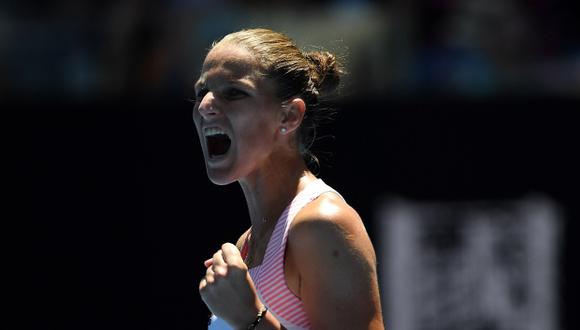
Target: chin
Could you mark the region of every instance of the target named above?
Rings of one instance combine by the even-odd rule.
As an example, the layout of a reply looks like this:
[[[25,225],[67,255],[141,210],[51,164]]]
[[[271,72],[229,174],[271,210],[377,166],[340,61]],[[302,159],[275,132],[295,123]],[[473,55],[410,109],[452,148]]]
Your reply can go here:
[[[227,185],[233,183],[237,181],[234,177],[230,176],[232,175],[225,170],[210,169],[210,167],[206,168],[208,179],[214,184],[224,186],[222,185]]]
[[[213,184],[223,186],[230,184],[236,181],[234,180],[223,180],[220,178],[209,177],[210,180]]]

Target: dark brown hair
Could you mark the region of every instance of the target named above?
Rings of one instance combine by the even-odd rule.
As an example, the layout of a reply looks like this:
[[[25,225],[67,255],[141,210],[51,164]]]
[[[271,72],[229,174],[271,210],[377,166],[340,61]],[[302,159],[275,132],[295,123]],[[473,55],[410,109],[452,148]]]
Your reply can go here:
[[[301,97],[306,104],[306,112],[298,133],[298,141],[301,154],[310,169],[319,166],[318,158],[312,153],[311,148],[317,136],[317,127],[322,123],[331,119],[334,113],[334,109],[327,106],[325,101],[336,94],[340,81],[340,77],[344,72],[342,67],[335,55],[325,51],[318,51],[306,52],[299,49],[293,40],[284,34],[267,29],[259,28],[243,30],[229,34],[213,44],[212,48],[220,44],[231,43],[243,47],[256,55],[264,75],[277,83],[277,96],[282,103],[294,97]]]

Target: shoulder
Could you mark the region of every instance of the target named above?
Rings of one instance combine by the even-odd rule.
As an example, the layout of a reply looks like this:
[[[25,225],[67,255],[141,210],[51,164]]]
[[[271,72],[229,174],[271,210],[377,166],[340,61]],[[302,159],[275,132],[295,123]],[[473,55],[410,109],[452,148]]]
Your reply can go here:
[[[321,195],[298,212],[289,229],[290,234],[297,238],[304,236],[318,235],[322,234],[324,236],[329,234],[333,235],[342,233],[355,236],[367,234],[362,220],[357,211],[352,207],[343,199],[335,193],[328,192]],[[308,231],[304,232],[305,227]]]
[[[288,240],[288,248],[293,250],[293,254],[303,260],[316,257],[316,253],[311,252],[315,251],[321,253],[320,257],[335,256],[343,252],[352,257],[362,258],[370,264],[375,264],[375,253],[362,220],[357,211],[338,195],[332,192],[328,192],[323,194],[303,208],[296,216],[289,229]]]

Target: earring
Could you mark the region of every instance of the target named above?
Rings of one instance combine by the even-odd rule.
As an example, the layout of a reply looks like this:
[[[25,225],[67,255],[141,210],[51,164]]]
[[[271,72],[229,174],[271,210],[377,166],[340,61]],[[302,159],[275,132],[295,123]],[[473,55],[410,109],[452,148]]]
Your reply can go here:
[[[287,130],[285,127],[281,127],[283,128],[280,128],[281,133],[284,134],[285,134]]]

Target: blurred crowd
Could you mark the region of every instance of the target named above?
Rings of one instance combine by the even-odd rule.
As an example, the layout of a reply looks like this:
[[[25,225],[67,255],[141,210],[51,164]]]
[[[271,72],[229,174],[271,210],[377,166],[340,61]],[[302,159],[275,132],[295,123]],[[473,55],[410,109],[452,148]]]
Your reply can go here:
[[[347,91],[354,93],[385,95],[446,94],[465,96],[492,96],[498,94],[580,96],[580,29],[577,21],[578,5],[572,2],[540,0],[528,1],[509,0],[349,1],[235,1],[185,0],[151,1],[126,0],[118,1],[83,1],[61,0],[5,3],[0,6],[0,97],[56,97],[88,99],[135,95],[188,97],[205,52],[211,42],[229,32],[246,27],[267,27],[288,33],[303,47],[321,47],[339,53],[350,72]]]

